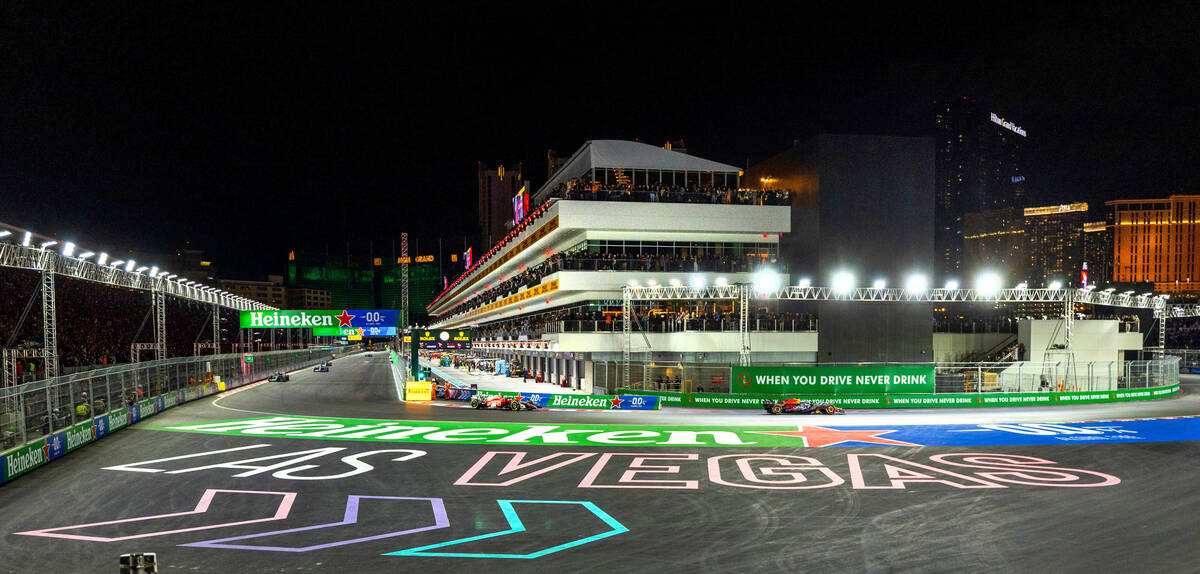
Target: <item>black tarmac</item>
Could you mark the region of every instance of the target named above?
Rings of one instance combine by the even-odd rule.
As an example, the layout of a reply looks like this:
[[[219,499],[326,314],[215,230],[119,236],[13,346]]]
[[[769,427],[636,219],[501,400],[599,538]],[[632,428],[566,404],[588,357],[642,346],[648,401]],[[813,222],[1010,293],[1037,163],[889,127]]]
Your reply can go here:
[[[461,572],[471,568],[497,572],[744,572],[1032,572],[1195,571],[1200,570],[1198,473],[1200,449],[1194,442],[968,448],[887,447],[865,448],[614,448],[392,443],[207,435],[148,430],[140,424],[96,442],[0,488],[0,572],[115,572],[118,554],[157,551],[163,572]],[[147,422],[161,426],[279,414],[406,420],[490,420],[510,422],[760,425],[778,422],[758,412],[670,411],[624,415],[572,412],[508,413],[408,404],[397,401],[386,356],[339,358],[330,373],[296,372],[287,383],[269,383],[170,409]],[[835,424],[924,423],[939,417],[968,417],[969,422],[1062,421],[1200,414],[1200,390],[1190,380],[1181,399],[1110,406],[955,411],[853,412]],[[930,457],[967,452],[1040,457],[1066,467],[1119,477],[1119,485],[1087,488],[1011,484],[1009,488],[958,488]],[[776,491],[722,483],[735,461],[724,455],[808,456],[845,483],[825,488]],[[900,489],[855,488],[849,459],[856,454],[887,455],[892,462],[865,467],[867,484],[924,474],[946,481],[912,482]],[[507,486],[489,486],[546,466],[501,468],[519,452],[527,461],[567,452],[588,457]],[[696,482],[694,490],[623,481],[639,453],[677,459],[642,462],[645,467],[676,466],[670,473],[639,472],[636,479]],[[288,453],[277,470],[239,477],[253,468],[199,467]],[[310,480],[362,469],[343,459],[356,457],[374,468],[345,477]],[[615,453],[619,459],[592,476],[593,460]],[[344,521],[357,502],[354,524],[304,529]],[[290,502],[290,513],[285,520],[264,521]],[[517,515],[524,530],[500,536]],[[470,553],[480,558],[422,555],[440,552]],[[458,545],[412,550],[476,536]],[[454,485],[479,466],[470,484]],[[208,491],[211,501],[204,511],[197,507]],[[404,549],[414,555],[383,555]],[[274,535],[227,540],[267,532]],[[297,464],[319,465],[294,471]]]

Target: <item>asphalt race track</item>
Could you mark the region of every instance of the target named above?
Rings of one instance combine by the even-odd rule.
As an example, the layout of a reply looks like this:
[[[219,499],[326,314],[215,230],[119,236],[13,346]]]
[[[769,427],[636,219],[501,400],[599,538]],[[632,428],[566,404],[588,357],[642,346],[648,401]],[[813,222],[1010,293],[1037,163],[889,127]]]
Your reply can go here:
[[[482,411],[397,401],[385,354],[339,358],[329,373],[296,372],[290,382],[262,384],[176,407],[0,487],[0,572],[115,572],[118,554],[157,551],[163,572],[460,572],[473,567],[490,571],[735,572],[1003,572],[1198,571],[1200,551],[1194,543],[1200,514],[1196,483],[1200,452],[1200,382],[1186,376],[1182,398],[1111,405],[930,411],[853,411],[845,416],[777,416],[760,411],[540,412]]]

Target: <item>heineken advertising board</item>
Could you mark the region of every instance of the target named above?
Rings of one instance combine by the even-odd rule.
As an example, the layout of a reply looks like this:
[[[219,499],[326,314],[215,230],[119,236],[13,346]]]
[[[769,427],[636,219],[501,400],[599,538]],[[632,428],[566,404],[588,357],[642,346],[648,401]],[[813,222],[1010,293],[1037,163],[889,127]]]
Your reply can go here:
[[[782,367],[775,366],[749,367],[734,366],[732,370],[733,393],[773,394],[804,394],[827,395],[850,394],[906,394],[935,392],[934,366],[904,366]]]
[[[278,310],[274,311],[240,311],[240,328],[360,328],[367,329],[371,328],[396,327],[399,320],[399,310]]]
[[[390,327],[347,328],[331,327],[316,327],[312,329],[314,336],[334,336],[339,337],[343,336],[390,337],[396,336],[397,332],[396,327]]]
[[[471,349],[472,329],[456,329],[434,330],[424,330],[416,331],[419,348],[440,350],[455,349]]]

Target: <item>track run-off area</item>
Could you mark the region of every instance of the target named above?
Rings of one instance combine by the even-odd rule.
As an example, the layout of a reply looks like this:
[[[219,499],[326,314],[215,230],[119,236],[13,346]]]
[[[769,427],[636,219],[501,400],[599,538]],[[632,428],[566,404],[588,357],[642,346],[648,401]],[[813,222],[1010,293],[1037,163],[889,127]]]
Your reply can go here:
[[[1200,505],[1195,486],[1200,455],[1200,378],[1183,376],[1180,397],[1146,402],[1045,407],[855,411],[843,416],[769,415],[763,411],[667,408],[660,411],[494,411],[398,401],[386,354],[337,358],[330,372],[297,371],[288,382],[261,383],[175,407],[0,486],[0,571],[112,571],[123,552],[157,552],[162,572],[362,572],[395,571],[460,572],[464,569],[653,572],[695,571],[948,572],[973,571],[1050,572],[1116,571],[1150,566],[1157,571],[1194,571],[1200,552],[1191,542]]]

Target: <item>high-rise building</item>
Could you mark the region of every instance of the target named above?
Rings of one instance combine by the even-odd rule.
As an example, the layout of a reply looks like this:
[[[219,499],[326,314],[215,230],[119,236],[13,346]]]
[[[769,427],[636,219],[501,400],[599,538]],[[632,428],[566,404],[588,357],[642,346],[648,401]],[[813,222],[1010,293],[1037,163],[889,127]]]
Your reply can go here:
[[[1023,278],[1032,287],[1045,286],[1060,280],[1064,286],[1081,287],[1081,273],[1084,260],[1084,227],[1088,219],[1088,203],[1079,202],[1063,205],[1027,208],[1023,210],[1024,215],[1026,272]]]
[[[403,262],[401,257],[371,257],[379,254],[368,251],[356,255],[350,254],[348,260],[332,259],[317,253],[300,251],[289,254],[286,280],[290,304],[297,308],[290,298],[294,291],[313,291],[314,305],[324,303],[325,307],[303,307],[310,308],[359,309],[401,309],[403,305]],[[442,289],[443,283],[438,270],[438,259],[436,245],[430,250],[422,241],[420,248],[414,240],[409,262],[409,304],[410,314],[414,323],[423,324],[428,320],[424,309]]]
[[[1085,260],[1084,250],[1085,228],[1088,218],[1088,203],[1079,203],[1025,208],[1003,208],[964,214],[964,278],[972,278],[985,271],[999,273],[1005,282],[1013,284],[1024,282],[1031,288],[1041,288],[1057,281],[1066,286],[1081,286],[1082,265]]]
[[[1200,206],[1200,195],[1173,195],[1165,199],[1119,200],[1106,202],[1111,211],[1113,254],[1113,280],[1118,283],[1153,282],[1155,291],[1172,292],[1189,292],[1200,291],[1200,277],[1197,273],[1197,265],[1200,261],[1200,221],[1196,212]]]
[[[506,169],[504,165],[499,165],[493,169],[489,169],[481,161],[478,165],[478,219],[481,245],[494,245],[507,234],[511,227],[514,215],[513,198],[524,189],[526,193],[532,193],[529,181],[524,180],[520,163],[513,169]]]
[[[1024,151],[1027,133],[1022,127],[997,112],[965,98],[934,101],[934,125],[937,142],[936,163],[935,251],[937,273],[944,279],[958,278],[971,267],[965,257],[964,234],[965,214],[1007,208],[1022,209],[1025,205],[1029,182]]]
[[[1101,285],[1110,283],[1114,281],[1112,264],[1114,251],[1112,226],[1107,221],[1084,222],[1083,233],[1083,263],[1081,267],[1081,284],[1094,284]]]

